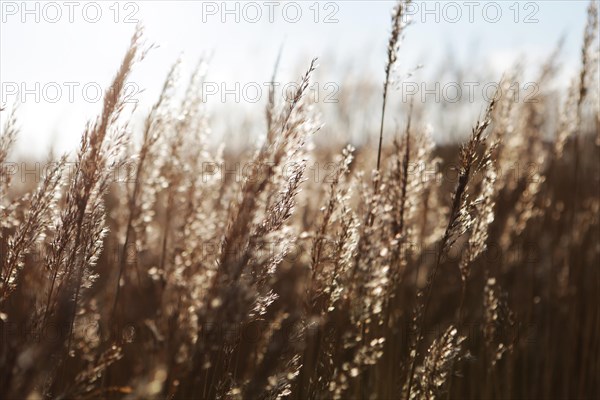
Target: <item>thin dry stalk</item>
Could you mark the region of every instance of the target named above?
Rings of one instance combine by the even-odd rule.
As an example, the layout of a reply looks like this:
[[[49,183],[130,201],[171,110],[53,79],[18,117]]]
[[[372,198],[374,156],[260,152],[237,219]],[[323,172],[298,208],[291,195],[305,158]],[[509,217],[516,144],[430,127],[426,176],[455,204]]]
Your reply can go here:
[[[403,32],[407,24],[405,12],[410,0],[400,0],[395,7],[392,16],[392,29],[389,40],[387,50],[388,57],[385,68],[385,78],[383,88],[383,97],[381,115],[376,169],[379,173],[380,168],[383,140],[383,134],[385,115],[386,106],[391,73],[397,61],[398,54]]]

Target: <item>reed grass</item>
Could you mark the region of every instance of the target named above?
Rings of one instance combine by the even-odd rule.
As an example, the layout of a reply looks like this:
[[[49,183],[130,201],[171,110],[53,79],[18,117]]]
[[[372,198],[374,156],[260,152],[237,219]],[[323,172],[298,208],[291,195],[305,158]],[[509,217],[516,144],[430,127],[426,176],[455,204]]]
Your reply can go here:
[[[157,102],[146,112],[139,143],[132,136],[123,90],[132,69],[149,51],[138,28],[110,87],[98,118],[86,125],[69,175],[67,155],[52,161],[37,185],[18,181],[11,169],[11,148],[18,139],[18,112],[8,115],[0,139],[0,398],[262,399],[599,398],[597,379],[600,373],[600,251],[599,140],[591,127],[598,127],[597,83],[597,10],[591,1],[584,35],[581,70],[565,94],[547,88],[558,71],[556,52],[541,66],[536,103],[514,103],[510,87],[522,74],[518,67],[504,74],[499,90],[463,145],[436,145],[418,107],[411,104],[395,137],[384,141],[385,114],[408,1],[394,8],[385,72],[377,153],[370,144],[318,147],[313,144],[323,125],[307,92],[318,66],[312,61],[287,102],[269,91],[264,142],[241,154],[212,149],[208,141],[211,119],[200,93],[206,70],[202,59],[187,85],[180,82],[178,60],[167,75]],[[309,180],[311,160],[329,160],[327,179]],[[134,164],[129,182],[112,182],[112,170]],[[214,169],[242,162],[245,173],[230,177]],[[554,112],[549,100],[559,98],[560,112]],[[527,167],[518,174],[508,173],[516,164]],[[452,164],[457,166],[455,181],[448,179]],[[183,98],[175,95],[183,85]]]

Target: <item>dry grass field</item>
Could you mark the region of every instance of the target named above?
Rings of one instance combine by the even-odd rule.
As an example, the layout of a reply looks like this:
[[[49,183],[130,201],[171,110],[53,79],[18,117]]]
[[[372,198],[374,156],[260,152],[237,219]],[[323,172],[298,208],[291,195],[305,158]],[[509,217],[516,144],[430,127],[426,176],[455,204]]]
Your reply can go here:
[[[600,398],[600,133],[596,3],[591,1],[587,21],[582,21],[582,47],[579,71],[563,92],[545,90],[557,71],[556,56],[538,66],[539,91],[531,102],[514,102],[510,90],[520,71],[506,71],[497,95],[487,106],[462,145],[435,145],[417,111],[398,116],[403,126],[395,134],[386,122],[395,111],[385,105],[391,95],[390,72],[398,57],[404,1],[394,8],[382,96],[381,125],[372,129],[379,136],[358,146],[314,146],[322,123],[306,92],[318,63],[309,61],[294,94],[284,101],[272,91],[266,109],[264,142],[240,152],[216,151],[209,141],[209,119],[201,97],[202,69],[182,83],[175,63],[154,106],[147,113],[139,140],[131,138],[123,89],[132,68],[149,61],[141,30],[137,30],[104,99],[101,114],[84,128],[77,154],[47,162],[39,182],[22,182],[10,157],[11,146],[18,140],[19,114],[4,110],[0,151],[0,399],[481,399]],[[172,93],[183,87],[183,99]]]

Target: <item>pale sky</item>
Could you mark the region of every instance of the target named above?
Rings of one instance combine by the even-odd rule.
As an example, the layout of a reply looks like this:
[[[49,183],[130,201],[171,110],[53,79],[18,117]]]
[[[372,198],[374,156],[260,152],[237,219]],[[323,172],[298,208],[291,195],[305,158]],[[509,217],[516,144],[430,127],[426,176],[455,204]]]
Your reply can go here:
[[[294,81],[312,57],[319,57],[321,82],[341,82],[343,68],[349,62],[365,71],[373,81],[382,81],[393,1],[210,2],[192,0],[180,1],[16,2],[1,0],[0,5],[0,98],[10,109],[24,89],[30,90],[18,112],[21,130],[17,151],[25,155],[42,156],[51,144],[59,151],[71,150],[76,146],[85,122],[95,116],[101,103],[86,100],[82,87],[107,87],[121,60],[137,21],[144,25],[147,40],[161,45],[137,66],[130,80],[145,92],[135,94],[142,112],[154,101],[169,66],[182,54],[185,74],[202,54],[212,54],[208,80],[226,84],[256,82],[261,84],[269,80],[279,48],[284,44],[280,75],[282,82]],[[414,21],[408,28],[400,53],[401,69],[409,70],[423,63],[423,79],[430,79],[440,68],[437,60],[453,53],[460,64],[468,63],[500,74],[517,60],[535,64],[546,58],[564,33],[565,78],[577,69],[588,1],[571,1],[543,1],[451,2],[417,1],[413,7]],[[265,100],[243,106],[261,115]],[[69,84],[73,86],[73,97],[69,98]],[[221,103],[217,95],[213,101]]]

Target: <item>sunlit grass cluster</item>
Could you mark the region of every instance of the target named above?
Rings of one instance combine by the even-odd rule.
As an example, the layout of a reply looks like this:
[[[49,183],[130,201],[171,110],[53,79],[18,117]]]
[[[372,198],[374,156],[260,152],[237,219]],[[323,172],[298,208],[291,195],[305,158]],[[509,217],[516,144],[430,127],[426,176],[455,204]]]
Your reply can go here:
[[[318,64],[314,59],[287,100],[278,98],[273,88],[265,109],[266,129],[262,143],[244,152],[227,152],[210,144],[210,119],[201,92],[205,70],[201,63],[188,83],[179,78],[179,62],[170,70],[156,103],[147,111],[143,126],[132,126],[123,88],[133,67],[150,51],[138,29],[105,97],[100,115],[84,127],[77,153],[50,161],[38,183],[20,182],[11,167],[11,147],[18,139],[19,113],[2,110],[4,125],[0,142],[0,204],[0,398],[272,399],[597,398],[600,372],[600,124],[598,100],[598,11],[591,1],[582,45],[580,71],[563,94],[544,90],[558,73],[555,54],[540,66],[535,101],[515,102],[511,91],[521,72],[518,68],[505,72],[497,95],[487,106],[462,145],[435,145],[426,123],[411,107],[396,118],[404,124],[394,133],[385,121],[396,110],[385,106],[393,92],[389,82],[406,26],[402,23],[405,1],[395,7],[385,69],[379,135],[367,144],[323,147],[313,145],[324,122],[334,131],[337,121],[322,121],[306,93]],[[316,178],[308,169],[317,161],[328,168]],[[217,172],[237,162],[244,166],[234,174]],[[127,179],[115,180],[114,171],[127,169]],[[559,96],[558,113],[549,105]]]

